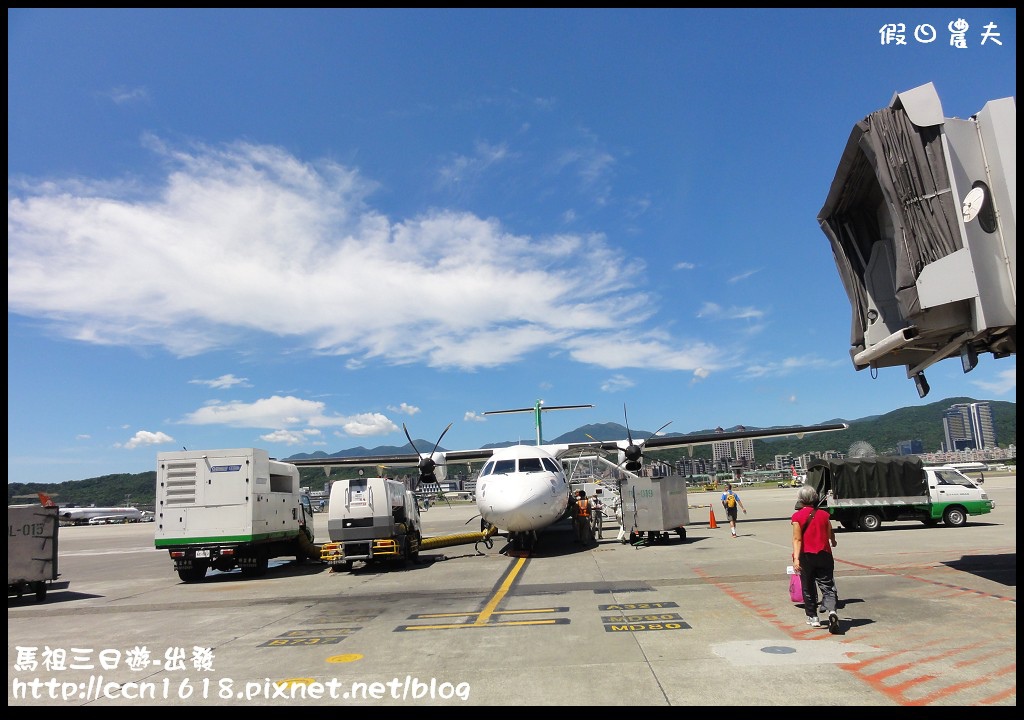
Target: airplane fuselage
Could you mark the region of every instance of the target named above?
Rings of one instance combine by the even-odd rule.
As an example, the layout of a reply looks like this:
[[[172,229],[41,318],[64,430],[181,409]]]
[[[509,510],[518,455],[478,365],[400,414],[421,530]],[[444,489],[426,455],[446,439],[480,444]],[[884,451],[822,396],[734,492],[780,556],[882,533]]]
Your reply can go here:
[[[555,523],[565,515],[569,497],[569,485],[560,461],[541,446],[517,445],[495,450],[482,469],[476,484],[476,501],[482,520],[504,531],[515,533],[535,532]]]
[[[128,507],[61,507],[58,512],[58,517],[61,522],[77,524],[85,524],[96,518],[102,518],[114,521],[119,520],[127,522],[136,522],[142,519],[142,512],[136,508]]]

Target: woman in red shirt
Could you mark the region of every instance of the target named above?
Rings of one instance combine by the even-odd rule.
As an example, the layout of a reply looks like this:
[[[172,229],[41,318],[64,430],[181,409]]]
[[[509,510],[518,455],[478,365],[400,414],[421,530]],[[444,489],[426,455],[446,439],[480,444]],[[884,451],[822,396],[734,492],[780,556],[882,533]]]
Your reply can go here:
[[[838,616],[836,610],[837,596],[834,578],[834,560],[832,549],[837,543],[828,511],[817,507],[820,497],[813,486],[803,485],[798,492],[799,501],[804,506],[792,514],[793,560],[794,570],[801,575],[804,605],[807,616],[807,624],[813,627],[821,627],[817,614],[819,588],[822,595],[822,603],[828,615],[828,631],[834,635],[840,632]]]

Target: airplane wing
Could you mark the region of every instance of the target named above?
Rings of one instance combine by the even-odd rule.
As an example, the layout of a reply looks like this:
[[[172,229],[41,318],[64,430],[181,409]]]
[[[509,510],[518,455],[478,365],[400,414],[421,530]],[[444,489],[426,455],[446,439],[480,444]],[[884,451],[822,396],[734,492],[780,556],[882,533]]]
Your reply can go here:
[[[805,434],[844,430],[849,428],[847,422],[812,426],[797,426],[761,429],[755,430],[715,431],[708,433],[700,433],[678,436],[653,436],[642,441],[646,449],[668,449],[684,447],[693,447],[721,442],[744,439],[759,439],[792,436],[802,439]],[[602,443],[604,449],[616,449],[620,446],[612,443]]]
[[[808,426],[793,426],[748,430],[741,426],[738,430],[665,436],[655,435],[635,442],[630,435],[629,439],[551,444],[543,444],[544,448],[559,458],[575,453],[618,452],[621,465],[632,471],[639,469],[644,450],[661,450],[692,447],[734,440],[795,436],[800,438],[808,434],[848,429],[846,422]],[[490,458],[496,448],[485,448],[465,450],[438,451],[436,445],[432,453],[410,453],[366,456],[305,458],[285,461],[300,467],[372,467],[382,465],[392,467],[419,467],[421,482],[438,481],[434,468],[441,468],[443,478],[445,465],[460,462],[484,461]],[[521,412],[527,409],[506,412]],[[415,446],[410,437],[410,446]]]
[[[335,456],[295,459],[287,459],[282,461],[299,467],[370,467],[381,465],[400,467],[414,467],[418,465],[421,457],[416,453],[392,455],[378,455],[343,457]]]
[[[380,465],[391,467],[415,467],[419,465],[422,459],[419,454],[410,453],[406,454],[343,457],[339,456],[281,460],[299,467],[372,467]],[[462,462],[484,460],[488,459],[494,452],[493,448],[486,449],[438,451],[434,454],[443,455],[445,461]]]
[[[600,443],[602,450],[618,452],[619,456],[619,464],[631,471],[637,471],[641,467],[643,450],[663,450],[681,448],[694,448],[698,446],[730,441],[747,439],[751,440],[778,437],[794,436],[801,439],[808,434],[844,430],[849,428],[847,422],[809,426],[791,426],[748,430],[740,426],[738,430],[728,431],[718,429],[709,433],[663,436],[657,434],[635,443],[630,435],[629,440],[605,441]]]

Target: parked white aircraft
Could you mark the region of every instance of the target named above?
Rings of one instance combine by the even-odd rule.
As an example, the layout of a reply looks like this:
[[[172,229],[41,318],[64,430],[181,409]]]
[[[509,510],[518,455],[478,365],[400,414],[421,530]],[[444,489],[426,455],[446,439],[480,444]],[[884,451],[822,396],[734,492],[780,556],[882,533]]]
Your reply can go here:
[[[286,461],[297,466],[344,467],[385,465],[390,467],[418,465],[419,483],[445,480],[447,464],[475,461],[486,461],[477,479],[476,500],[483,527],[492,526],[507,534],[515,549],[530,549],[536,540],[537,532],[565,517],[569,500],[569,482],[561,461],[582,452],[615,452],[620,467],[635,473],[642,469],[643,450],[693,447],[731,440],[790,436],[848,429],[846,423],[775,428],[750,431],[744,429],[682,436],[664,436],[659,434],[667,424],[650,437],[635,443],[626,424],[628,438],[621,440],[550,444],[543,443],[541,418],[543,411],[592,407],[591,405],[545,406],[539,399],[534,407],[487,412],[483,414],[534,413],[537,444],[485,449],[438,451],[441,441],[451,426],[445,428],[431,452],[420,453],[403,423],[403,429],[414,453],[385,456],[339,457],[292,459]]]
[[[126,522],[140,522],[143,516],[142,511],[133,507],[60,507],[58,514],[59,522],[66,524],[102,524]],[[58,505],[45,493],[39,492],[38,496],[43,506],[50,507]]]

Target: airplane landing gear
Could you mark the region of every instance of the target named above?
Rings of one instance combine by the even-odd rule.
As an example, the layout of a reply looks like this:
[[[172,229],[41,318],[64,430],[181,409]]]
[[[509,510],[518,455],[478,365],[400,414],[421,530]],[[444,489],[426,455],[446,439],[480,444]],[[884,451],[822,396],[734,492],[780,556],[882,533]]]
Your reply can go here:
[[[509,542],[512,550],[519,552],[528,552],[532,551],[536,543],[537,535],[535,531],[518,531],[509,533]]]

